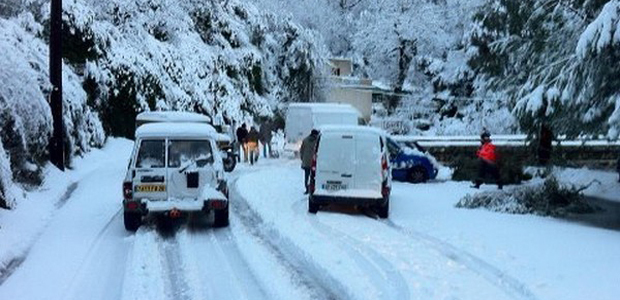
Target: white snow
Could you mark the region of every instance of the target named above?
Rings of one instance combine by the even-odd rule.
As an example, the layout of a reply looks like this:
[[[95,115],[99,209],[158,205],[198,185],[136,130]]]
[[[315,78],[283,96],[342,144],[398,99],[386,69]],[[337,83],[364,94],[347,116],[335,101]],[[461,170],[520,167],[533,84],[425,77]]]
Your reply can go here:
[[[4,266],[14,258],[27,257],[0,286],[0,299],[224,299],[438,299],[512,299],[615,300],[619,294],[620,240],[618,231],[565,220],[529,215],[510,215],[481,210],[458,209],[453,206],[464,195],[480,191],[469,188],[470,183],[449,181],[420,184],[393,183],[389,220],[374,219],[349,207],[326,207],[315,215],[307,213],[307,196],[303,195],[303,173],[297,160],[261,159],[253,166],[242,164],[229,176],[231,192],[231,224],[229,228],[216,229],[195,222],[177,229],[176,235],[168,236],[147,222],[135,233],[126,233],[122,223],[121,186],[131,147],[131,141],[111,139],[104,149],[91,152],[85,158],[76,160],[74,170],[63,173],[48,168],[47,180],[43,187],[26,195],[27,200],[14,211],[0,210],[0,258]],[[602,182],[585,191],[587,195],[611,199],[620,199],[620,189],[616,173],[579,169],[558,169],[559,180],[582,183],[594,178]],[[66,201],[59,201],[67,186],[78,183]],[[483,185],[482,191],[496,187]]]
[[[218,135],[216,131],[211,125],[199,123],[151,123],[140,126],[136,131],[136,137],[165,137],[169,136],[180,137],[208,137],[217,138]]]

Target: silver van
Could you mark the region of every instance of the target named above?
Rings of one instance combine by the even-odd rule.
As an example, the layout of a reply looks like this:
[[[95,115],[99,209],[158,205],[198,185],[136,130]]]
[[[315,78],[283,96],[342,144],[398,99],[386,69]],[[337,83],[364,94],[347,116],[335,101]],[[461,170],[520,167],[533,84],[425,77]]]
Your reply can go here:
[[[387,218],[389,213],[389,198],[392,184],[386,138],[386,134],[378,129],[365,126],[341,126],[335,125],[321,127],[315,155],[310,183],[310,193],[308,207],[309,213],[316,213],[321,206],[332,203],[365,206],[375,209],[380,218]]]
[[[124,224],[127,230],[136,231],[142,223],[142,218],[149,213],[160,213],[175,218],[186,212],[202,211],[206,213],[214,210],[214,226],[218,227],[228,225],[229,204],[227,184],[222,164],[222,160],[216,144],[217,133],[212,126],[200,123],[171,123],[163,122],[145,124],[136,129],[136,138],[133,151],[123,185]]]

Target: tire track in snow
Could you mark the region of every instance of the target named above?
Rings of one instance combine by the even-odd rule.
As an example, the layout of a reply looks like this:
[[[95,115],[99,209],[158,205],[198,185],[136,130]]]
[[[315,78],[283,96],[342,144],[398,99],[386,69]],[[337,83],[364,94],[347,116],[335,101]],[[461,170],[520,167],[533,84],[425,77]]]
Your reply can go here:
[[[32,242],[24,252],[22,255],[15,257],[3,265],[5,266],[0,265],[0,286],[7,279],[18,269],[28,256],[30,249],[39,238],[43,231],[41,231],[32,241]],[[58,199],[54,205],[54,207],[56,210],[52,215],[56,214],[58,210],[63,207],[71,197],[73,193],[77,188],[79,183],[77,182],[72,182],[65,190],[62,196]]]
[[[172,237],[163,239],[158,245],[159,251],[161,254],[164,272],[166,274],[165,281],[165,288],[168,299],[181,300],[189,300],[193,299],[192,291],[185,278],[185,266],[180,254],[180,248],[177,236],[176,235]]]
[[[78,280],[84,273],[89,271],[85,269],[87,266],[87,262],[97,258],[94,257],[95,253],[94,254],[95,250],[99,248],[103,242],[104,238],[109,231],[113,228],[111,225],[114,224],[117,219],[120,219],[122,208],[119,208],[111,217],[110,219],[102,228],[97,234],[83,258],[79,268],[70,281],[72,283],[67,288],[63,294],[65,295],[64,299],[72,299],[77,297],[73,297],[67,296],[71,293],[75,291]]]
[[[296,214],[305,216],[306,221],[318,231],[328,238],[324,239],[328,241],[336,240],[344,243],[332,243],[343,250],[350,255],[358,266],[368,274],[375,287],[381,290],[384,299],[410,299],[410,293],[407,282],[397,268],[376,251],[345,232],[328,225],[320,222],[316,216],[308,214],[303,206],[306,202],[296,201],[292,207]]]
[[[205,296],[199,299],[269,299],[253,272],[248,272],[250,268],[239,250],[239,247],[233,238],[229,228],[215,228],[203,226],[202,231],[192,227],[182,230],[179,234],[179,241],[183,254],[188,260],[188,270],[193,276],[189,277],[193,286],[201,286]]]
[[[132,250],[127,265],[122,299],[148,299],[157,300],[161,299],[182,300],[203,299],[200,294],[196,292],[188,282],[185,273],[193,274],[186,269],[186,262],[181,258],[179,241],[175,235],[164,237],[159,234],[155,228],[149,227],[145,224],[135,233]]]
[[[490,283],[497,287],[508,295],[514,299],[525,300],[539,300],[525,284],[489,263],[473,255],[446,242],[432,236],[411,229],[405,228],[394,223],[390,220],[380,221],[393,229],[401,233],[409,238],[423,243],[434,249],[449,259],[461,264],[471,271],[480,276]]]
[[[251,208],[248,202],[240,194],[237,187],[235,178],[233,184],[233,188],[230,195],[235,198],[231,203],[232,211],[237,215],[243,226],[247,229],[249,233],[261,240],[290,273],[297,283],[305,287],[312,293],[311,299],[352,299],[345,287],[334,278],[328,275],[328,272],[315,262],[305,251],[294,244],[291,240],[286,237],[281,235],[273,226],[265,223],[257,211]]]

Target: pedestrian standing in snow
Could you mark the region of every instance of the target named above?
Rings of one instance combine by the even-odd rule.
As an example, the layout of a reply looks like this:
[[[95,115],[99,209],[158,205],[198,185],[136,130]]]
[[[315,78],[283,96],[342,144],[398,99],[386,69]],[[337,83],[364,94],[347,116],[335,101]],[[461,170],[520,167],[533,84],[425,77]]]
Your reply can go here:
[[[252,127],[248,134],[246,138],[246,143],[247,151],[250,161],[250,162],[253,166],[254,162],[258,159],[258,150],[259,134],[255,127]]]
[[[619,183],[620,181],[620,156],[618,157],[617,166],[617,171],[619,176],[618,181]]]
[[[502,184],[500,176],[500,172],[498,162],[498,155],[496,150],[496,146],[492,144],[489,133],[485,131],[481,135],[481,146],[477,152],[477,156],[479,161],[479,165],[478,176],[475,182],[474,188],[479,188],[483,182],[487,174],[490,174],[495,180],[498,186],[498,189],[502,189]]]
[[[271,142],[272,136],[271,125],[269,121],[266,121],[261,125],[259,134],[261,143],[263,146],[263,155],[266,159],[268,154],[270,158],[271,156]]]
[[[237,142],[237,148],[241,147],[244,154],[244,160],[246,163],[248,159],[247,153],[247,149],[245,144],[246,138],[248,134],[245,123],[242,126],[238,128],[236,132]],[[240,161],[240,157],[238,159],[239,163]]]
[[[310,134],[303,141],[300,150],[300,157],[302,162],[301,167],[304,171],[304,178],[305,194],[309,194],[309,183],[312,165],[313,158],[315,153],[316,143],[318,139],[319,131],[315,129],[313,129]]]
[[[546,166],[549,161],[551,157],[552,147],[553,134],[550,128],[544,124],[541,127],[539,139],[538,156],[540,166]]]

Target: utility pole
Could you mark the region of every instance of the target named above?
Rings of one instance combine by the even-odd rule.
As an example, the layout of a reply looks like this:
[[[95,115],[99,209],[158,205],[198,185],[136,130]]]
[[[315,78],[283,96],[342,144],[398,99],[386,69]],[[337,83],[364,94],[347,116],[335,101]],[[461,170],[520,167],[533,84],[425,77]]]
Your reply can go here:
[[[64,136],[62,104],[63,103],[62,96],[62,0],[51,0],[50,45],[50,60],[49,62],[50,70],[49,74],[52,87],[50,98],[50,103],[53,121],[53,134],[49,145],[50,157],[50,161],[61,170],[64,171]]]

